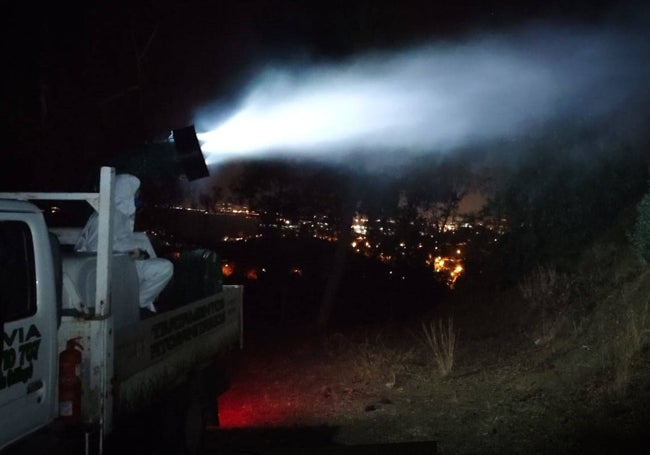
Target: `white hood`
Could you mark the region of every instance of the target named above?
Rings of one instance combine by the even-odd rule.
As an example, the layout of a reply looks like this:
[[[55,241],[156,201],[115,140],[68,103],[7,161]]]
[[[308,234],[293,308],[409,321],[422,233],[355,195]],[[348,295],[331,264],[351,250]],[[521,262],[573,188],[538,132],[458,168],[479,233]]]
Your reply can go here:
[[[116,176],[115,183],[115,203],[116,209],[129,218],[134,216],[136,209],[134,199],[136,193],[140,186],[140,180],[135,176],[128,174],[120,174]]]

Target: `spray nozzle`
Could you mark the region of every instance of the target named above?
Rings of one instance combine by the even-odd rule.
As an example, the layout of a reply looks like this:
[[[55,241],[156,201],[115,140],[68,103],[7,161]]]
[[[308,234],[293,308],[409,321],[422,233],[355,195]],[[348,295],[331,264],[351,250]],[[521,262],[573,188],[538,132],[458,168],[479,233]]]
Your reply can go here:
[[[83,337],[77,337],[67,340],[66,344],[66,348],[69,349],[74,349],[78,348],[82,351],[84,349],[80,342],[79,341]]]

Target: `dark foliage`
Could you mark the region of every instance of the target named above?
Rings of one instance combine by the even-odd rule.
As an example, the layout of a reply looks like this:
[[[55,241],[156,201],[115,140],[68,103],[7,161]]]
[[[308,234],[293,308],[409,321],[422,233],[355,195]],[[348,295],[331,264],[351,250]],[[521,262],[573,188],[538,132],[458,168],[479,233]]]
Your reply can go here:
[[[648,263],[650,263],[650,193],[647,193],[643,198],[637,207],[637,216],[632,239],[634,247],[638,255]]]
[[[637,203],[646,188],[647,174],[647,158],[636,150],[621,148],[605,155],[590,157],[568,157],[556,152],[536,151],[528,155],[524,163],[510,174],[504,181],[489,205],[489,211],[494,217],[505,219],[507,224],[507,232],[503,237],[498,259],[494,264],[505,281],[514,282],[534,266],[541,264],[555,264],[560,270],[569,268],[578,254],[598,236],[609,228],[621,210]]]
[[[315,322],[329,273],[328,269],[336,249],[336,244],[314,239],[291,239],[263,238],[241,243],[220,244],[215,246],[222,259],[232,263],[234,267],[234,274],[225,278],[225,283],[245,284],[246,288],[246,316],[251,323],[267,325],[311,325]],[[333,326],[363,322],[382,322],[411,316],[420,311],[425,311],[438,303],[446,291],[427,271],[408,268],[391,268],[376,260],[355,254],[348,254],[346,258],[341,281],[335,295],[337,305],[333,312],[331,322]]]

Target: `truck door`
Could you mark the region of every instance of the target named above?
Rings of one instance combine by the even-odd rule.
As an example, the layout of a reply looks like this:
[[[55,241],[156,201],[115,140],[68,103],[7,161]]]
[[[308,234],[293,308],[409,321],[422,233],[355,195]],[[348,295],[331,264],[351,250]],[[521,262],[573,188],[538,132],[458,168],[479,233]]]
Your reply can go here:
[[[0,448],[49,423],[55,414],[56,345],[52,342],[56,334],[56,317],[51,313],[56,311],[54,281],[52,273],[52,262],[47,240],[47,231],[38,213],[20,213],[21,220],[8,220],[9,214],[0,212],[0,332],[2,336],[0,356]]]

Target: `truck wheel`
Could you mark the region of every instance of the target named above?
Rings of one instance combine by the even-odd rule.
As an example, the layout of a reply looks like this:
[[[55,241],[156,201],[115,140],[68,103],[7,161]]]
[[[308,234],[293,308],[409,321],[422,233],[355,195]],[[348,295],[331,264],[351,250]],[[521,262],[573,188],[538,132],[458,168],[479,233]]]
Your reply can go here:
[[[184,450],[183,425],[183,416],[179,410],[179,404],[171,400],[166,400],[162,406],[159,417],[161,431],[160,440],[154,442],[154,447],[156,451],[160,450],[163,453],[175,453],[182,454]]]
[[[185,452],[189,455],[196,455],[200,453],[202,449],[206,424],[203,408],[200,402],[199,397],[195,394],[191,394],[186,407],[182,430]]]

